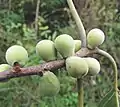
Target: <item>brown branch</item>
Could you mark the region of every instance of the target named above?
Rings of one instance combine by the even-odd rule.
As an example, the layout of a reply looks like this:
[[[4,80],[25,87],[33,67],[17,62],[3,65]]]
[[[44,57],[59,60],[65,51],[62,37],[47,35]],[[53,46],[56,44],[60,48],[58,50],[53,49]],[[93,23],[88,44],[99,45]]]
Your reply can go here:
[[[32,66],[23,68],[19,68],[22,70],[20,72],[14,71],[16,70],[12,68],[11,70],[7,71],[0,72],[0,81],[6,81],[12,78],[15,78],[25,76],[35,75],[39,75],[41,76],[44,72],[45,71],[49,70],[51,71],[59,69],[65,66],[65,60],[55,60],[57,61],[52,61],[41,64],[36,66]],[[96,50],[89,50],[86,48],[84,48],[82,49],[75,54],[76,55],[80,57],[88,56],[92,54],[96,53]]]

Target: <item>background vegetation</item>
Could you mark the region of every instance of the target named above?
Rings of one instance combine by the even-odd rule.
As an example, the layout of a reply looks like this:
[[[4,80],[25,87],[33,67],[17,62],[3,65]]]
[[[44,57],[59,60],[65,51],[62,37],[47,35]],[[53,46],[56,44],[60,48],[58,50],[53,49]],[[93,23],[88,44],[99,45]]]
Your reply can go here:
[[[54,40],[59,34],[66,33],[71,35],[74,39],[79,39],[75,23],[71,15],[67,5],[66,0],[41,0],[38,24],[39,25],[38,30],[38,35],[35,34],[35,20],[36,8],[37,0],[0,0],[0,63],[6,63],[5,58],[5,53],[8,47],[12,45],[17,44],[24,46],[28,50],[29,54],[29,61],[25,66],[40,64],[42,60],[36,56],[35,50],[35,46],[38,41],[43,39],[47,39]],[[39,88],[40,81],[40,77],[36,76],[31,76],[17,79],[13,79],[6,83],[0,83],[0,104],[3,107],[76,107],[77,103],[76,80],[68,76],[67,75],[64,69],[60,69],[56,74],[61,82],[61,89],[58,95],[53,98],[44,97],[40,97],[40,91],[39,93],[40,87]],[[106,36],[105,43],[100,47],[110,53],[115,59],[117,63],[119,70],[120,68],[120,53],[119,55],[120,49],[120,29],[119,6],[119,2],[112,0],[74,0],[75,5],[82,19],[84,25],[87,33],[91,29],[97,27],[101,29],[105,32]],[[101,63],[101,70],[100,75],[92,78],[87,78],[84,83],[85,97],[85,107],[97,107],[97,105],[103,96],[109,91],[112,84],[113,78],[113,73],[110,62],[102,57],[94,55],[94,57],[98,58]]]

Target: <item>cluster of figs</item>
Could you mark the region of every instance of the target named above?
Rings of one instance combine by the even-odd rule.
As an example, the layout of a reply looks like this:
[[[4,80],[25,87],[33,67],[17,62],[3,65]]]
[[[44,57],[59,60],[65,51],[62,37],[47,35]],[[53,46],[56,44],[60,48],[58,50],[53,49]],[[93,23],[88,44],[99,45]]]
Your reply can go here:
[[[75,56],[75,53],[81,49],[81,41],[79,40],[74,40],[70,35],[66,34],[62,34],[62,35],[57,36],[55,40],[54,41],[48,40],[42,40],[37,43],[36,48],[36,54],[40,57],[45,61],[49,61],[56,60],[60,58],[65,59],[66,67],[66,69],[69,75],[75,78],[82,78],[87,75],[92,76],[93,76],[97,75],[100,71],[100,64],[98,60],[94,58],[90,57],[81,57]],[[0,67],[0,72],[3,72],[12,68],[17,61],[20,65],[24,65],[28,59],[28,54],[27,50],[23,47],[18,45],[13,45],[7,49],[5,57],[8,64],[1,64]],[[57,77],[54,73],[50,71],[46,71],[43,75],[40,80],[40,94],[46,96],[54,96],[59,92],[60,88],[60,83]],[[103,43],[105,38],[103,31],[97,28],[93,28],[95,29],[90,30],[87,35],[87,44],[88,48],[93,49],[97,47]]]

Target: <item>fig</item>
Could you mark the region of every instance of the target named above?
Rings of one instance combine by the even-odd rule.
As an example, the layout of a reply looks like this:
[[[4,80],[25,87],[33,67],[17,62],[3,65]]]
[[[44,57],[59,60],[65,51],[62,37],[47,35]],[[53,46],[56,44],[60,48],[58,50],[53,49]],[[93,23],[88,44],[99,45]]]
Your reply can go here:
[[[6,70],[8,70],[12,67],[10,65],[6,64],[1,64],[0,67],[0,72],[2,72]]]
[[[54,45],[54,42],[50,40],[43,40],[39,42],[38,43],[36,46],[36,53],[45,61],[55,60],[57,56],[57,51]]]
[[[42,78],[41,76],[40,83],[40,92],[41,96],[46,96],[50,97],[54,96],[59,92],[60,88],[60,83],[56,75],[53,73],[49,71],[48,71],[44,73],[43,76]]]
[[[74,53],[75,45],[74,41],[72,37],[66,34],[61,34],[63,35],[59,35],[55,40],[55,46],[57,50],[62,56],[64,58],[66,58],[73,55]]]
[[[81,47],[81,40],[74,40],[75,44],[75,52],[79,51]]]
[[[18,45],[14,45],[12,46],[7,49],[5,57],[8,64],[12,65],[13,66],[17,61],[20,65],[24,65],[25,63],[28,59],[28,55],[27,50],[23,47]]]
[[[93,28],[95,29],[90,30],[87,35],[87,38],[88,48],[93,49],[97,47],[103,43],[105,39],[105,36],[103,31],[97,28]]]
[[[100,64],[98,60],[94,58],[90,57],[85,57],[87,58],[84,58],[88,65],[89,70],[88,71],[88,75],[92,76],[97,75],[100,71]]]
[[[88,66],[86,62],[83,58],[75,56],[70,56],[72,57],[68,57],[66,60],[66,70],[68,71],[68,75],[69,73],[72,77],[76,78],[80,78],[85,76],[86,74],[87,76],[88,70]]]

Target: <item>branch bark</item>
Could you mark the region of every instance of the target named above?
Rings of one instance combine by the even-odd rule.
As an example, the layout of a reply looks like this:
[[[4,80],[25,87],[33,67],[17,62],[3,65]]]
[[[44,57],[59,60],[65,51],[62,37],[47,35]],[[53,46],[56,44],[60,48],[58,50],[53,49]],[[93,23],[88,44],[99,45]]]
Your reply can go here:
[[[36,66],[32,66],[23,68],[19,68],[22,70],[19,72],[15,71],[15,69],[13,69],[13,68],[7,71],[0,72],[0,81],[3,82],[1,81],[6,81],[12,78],[22,77],[23,76],[38,75],[42,75],[44,72],[45,71],[49,70],[50,71],[56,70],[61,68],[65,66],[65,60],[55,60],[57,61],[52,61],[41,64]],[[89,50],[86,48],[84,48],[82,49],[75,54],[77,56],[81,57],[88,56],[92,54],[96,53],[96,50]]]

